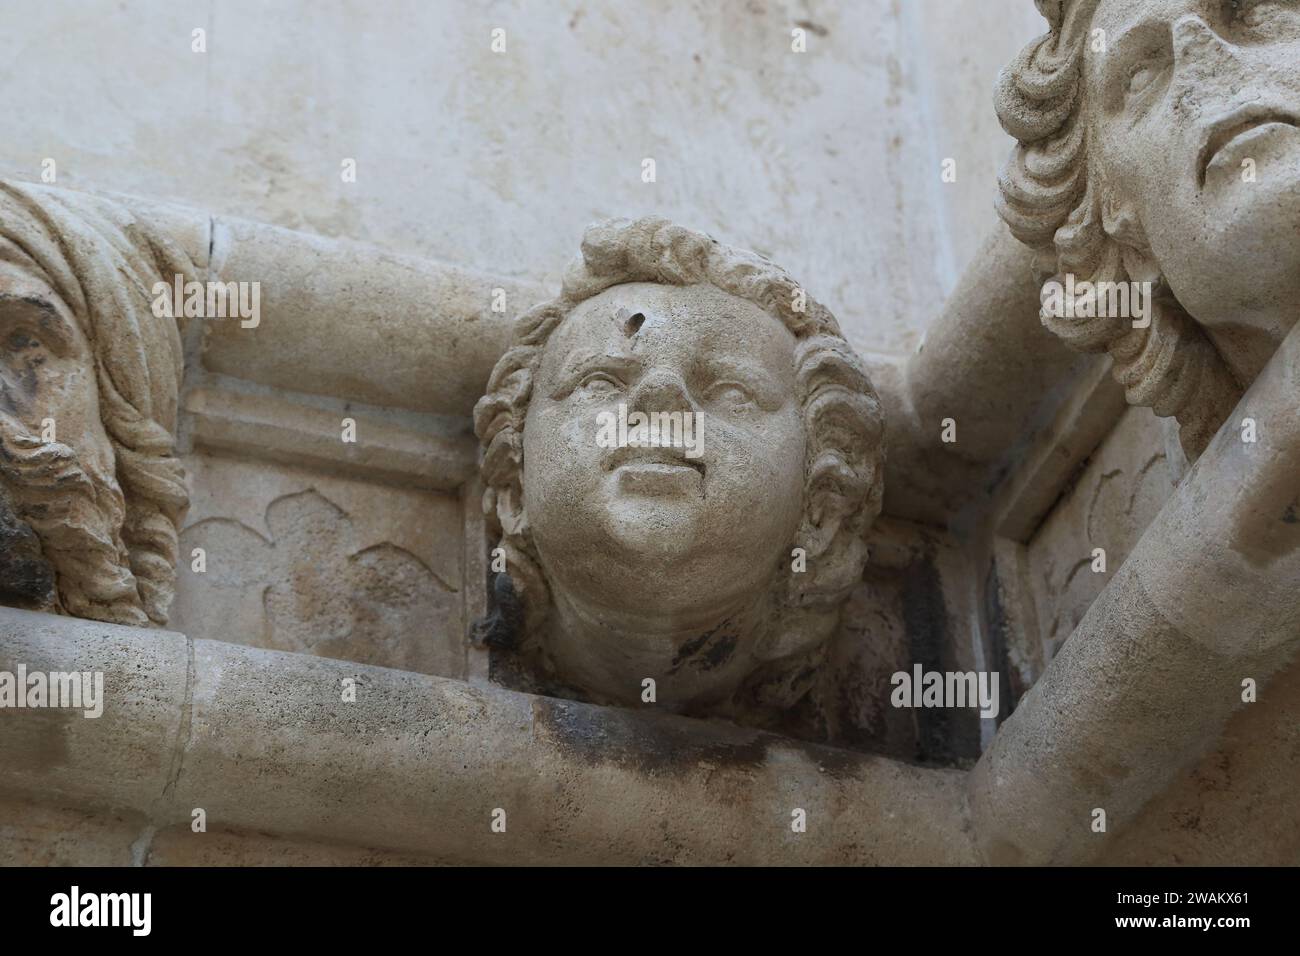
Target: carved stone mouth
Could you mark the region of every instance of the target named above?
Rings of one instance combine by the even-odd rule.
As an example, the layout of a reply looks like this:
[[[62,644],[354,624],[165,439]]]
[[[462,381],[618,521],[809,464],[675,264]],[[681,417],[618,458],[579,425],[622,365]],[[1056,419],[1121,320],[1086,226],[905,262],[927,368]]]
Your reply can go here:
[[[688,467],[694,469],[703,477],[706,469],[702,459],[686,457],[684,448],[673,446],[624,446],[615,450],[610,456],[606,466],[607,470],[615,470],[626,465],[672,468]]]
[[[1214,123],[1210,127],[1198,160],[1198,184],[1204,186],[1209,165],[1217,154],[1242,135],[1260,126],[1275,123],[1298,126],[1296,118],[1280,111],[1264,108],[1251,108],[1238,111]]]

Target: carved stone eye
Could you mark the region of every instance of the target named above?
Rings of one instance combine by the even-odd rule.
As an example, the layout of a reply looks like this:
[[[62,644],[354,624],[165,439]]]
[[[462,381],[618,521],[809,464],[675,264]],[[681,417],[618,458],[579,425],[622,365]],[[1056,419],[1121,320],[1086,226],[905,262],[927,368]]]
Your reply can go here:
[[[1127,91],[1129,96],[1135,96],[1139,95],[1151,86],[1159,76],[1160,70],[1156,64],[1145,64],[1134,71],[1130,77]]]
[[[754,399],[748,389],[738,383],[729,381],[715,384],[706,392],[706,397],[711,401],[720,402],[736,407],[741,407],[753,403]]]
[[[585,394],[595,396],[611,394],[622,389],[622,384],[609,374],[602,372],[593,372],[585,377],[579,385],[579,390]]]

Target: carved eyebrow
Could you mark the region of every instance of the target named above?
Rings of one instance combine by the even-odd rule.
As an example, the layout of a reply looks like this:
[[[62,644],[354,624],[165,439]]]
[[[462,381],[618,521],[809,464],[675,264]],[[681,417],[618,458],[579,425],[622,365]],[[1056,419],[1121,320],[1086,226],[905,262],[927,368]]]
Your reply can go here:
[[[1127,103],[1129,76],[1137,66],[1156,52],[1160,52],[1166,60],[1172,55],[1171,42],[1171,29],[1168,23],[1149,11],[1140,11],[1117,31],[1110,43],[1110,52],[1101,55],[1100,62],[1096,62],[1095,70],[1104,85],[1098,99],[1105,111],[1113,113],[1120,111]]]
[[[1153,46],[1153,40],[1163,38],[1170,33],[1170,24],[1146,12],[1135,17],[1122,28],[1114,42],[1118,54],[1124,56],[1145,52],[1143,48]]]
[[[556,374],[556,384],[549,395],[552,400],[562,399],[575,389],[583,376],[593,370],[609,371],[626,375],[632,375],[641,370],[641,360],[630,356],[586,350],[580,350],[567,357]]]
[[[1144,55],[1157,46],[1157,41],[1163,41],[1169,38],[1171,29],[1168,23],[1156,15],[1148,11],[1141,11],[1119,29],[1111,42],[1113,49],[1111,53],[1106,55],[1104,70],[1110,71],[1115,64],[1122,68],[1134,57]]]

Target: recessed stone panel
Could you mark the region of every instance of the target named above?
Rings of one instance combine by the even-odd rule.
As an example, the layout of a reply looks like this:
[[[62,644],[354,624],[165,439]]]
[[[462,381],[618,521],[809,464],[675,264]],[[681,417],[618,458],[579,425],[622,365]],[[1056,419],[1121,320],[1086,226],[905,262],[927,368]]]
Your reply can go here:
[[[178,594],[172,613],[173,626],[187,635],[447,676],[464,676],[465,658],[461,576],[462,525],[459,499],[451,495],[394,488],[262,462],[246,463],[207,454],[186,459],[194,501],[182,531]]]

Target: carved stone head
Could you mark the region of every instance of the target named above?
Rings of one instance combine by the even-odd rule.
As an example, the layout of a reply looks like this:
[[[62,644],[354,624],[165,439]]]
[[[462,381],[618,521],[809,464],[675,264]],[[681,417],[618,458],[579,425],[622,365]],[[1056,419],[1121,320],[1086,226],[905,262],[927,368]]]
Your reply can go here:
[[[521,604],[508,644],[540,678],[601,702],[628,703],[643,699],[646,678],[655,680],[657,703],[693,713],[789,707],[808,691],[847,593],[860,578],[867,554],[863,536],[879,510],[882,486],[882,419],[873,387],[831,315],[776,265],[660,219],[603,222],[586,230],[581,257],[567,273],[561,296],[522,315],[511,348],[498,363],[474,419],[484,451],[485,508],[498,527],[508,578],[498,578],[498,599]],[[658,415],[693,423],[685,442],[609,442],[608,423]]]
[[[1130,401],[1179,420],[1184,451],[1196,457],[1300,314],[1300,4],[1294,0],[1036,0],[1051,30],[1022,51],[1000,76],[995,101],[1004,128],[1020,142],[1002,175],[999,211],[1018,238],[1043,252],[1046,271],[1088,282],[1151,282],[1157,299],[1149,328],[1136,328],[1128,317],[1061,318],[1044,310],[1044,323],[1073,346],[1090,351],[1109,350]]]
[[[193,264],[172,244],[108,201],[0,182],[0,537],[0,601],[115,623],[139,625],[164,624],[174,590],[177,526],[188,504],[183,471],[172,450],[182,364],[181,343],[174,318],[155,318],[149,291],[159,277],[193,273]]]

